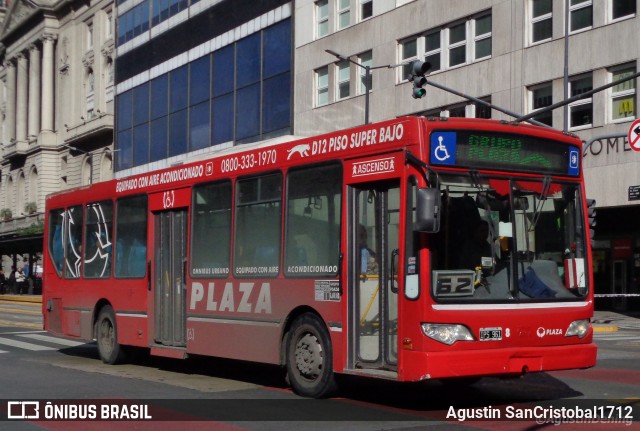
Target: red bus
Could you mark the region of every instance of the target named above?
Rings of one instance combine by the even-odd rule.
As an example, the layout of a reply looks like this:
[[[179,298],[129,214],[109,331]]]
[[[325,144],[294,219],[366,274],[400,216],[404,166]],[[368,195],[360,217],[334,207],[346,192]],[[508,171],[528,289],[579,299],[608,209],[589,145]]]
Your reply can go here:
[[[121,361],[132,347],[148,348],[151,354],[175,358],[202,355],[284,365],[293,389],[303,396],[323,397],[335,390],[335,374],[349,374],[407,382],[431,379],[521,375],[527,372],[592,367],[597,355],[590,320],[593,314],[593,280],[587,211],[581,164],[581,141],[575,136],[540,127],[489,120],[406,117],[285,143],[242,145],[216,153],[212,158],[50,195],[46,201],[43,310],[45,329],[54,334],[97,342],[100,358],[109,364]]]

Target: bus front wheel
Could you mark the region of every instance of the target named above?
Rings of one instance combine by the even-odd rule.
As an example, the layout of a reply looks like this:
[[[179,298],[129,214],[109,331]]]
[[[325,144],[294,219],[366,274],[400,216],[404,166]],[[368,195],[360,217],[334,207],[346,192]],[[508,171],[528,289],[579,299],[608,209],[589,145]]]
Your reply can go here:
[[[287,375],[294,391],[298,394],[306,397],[317,398],[327,397],[337,388],[333,371],[332,358],[332,351],[329,334],[322,322],[313,314],[304,314],[294,322],[288,336],[286,360]]]
[[[105,364],[116,364],[120,362],[124,359],[124,352],[122,346],[120,346],[117,340],[117,329],[114,311],[111,306],[104,306],[100,312],[96,324],[96,337],[98,350],[100,358]]]

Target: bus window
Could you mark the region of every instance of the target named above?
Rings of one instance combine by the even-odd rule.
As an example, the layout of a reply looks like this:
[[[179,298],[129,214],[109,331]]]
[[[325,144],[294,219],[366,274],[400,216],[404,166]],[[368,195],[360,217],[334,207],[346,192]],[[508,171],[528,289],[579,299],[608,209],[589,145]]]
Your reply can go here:
[[[191,275],[195,277],[207,277],[216,276],[225,277],[229,274],[232,191],[230,180],[222,183],[208,184],[194,187],[193,198],[193,217],[191,263]]]
[[[66,213],[65,222],[66,230],[67,234],[64,240],[65,244],[65,265],[64,272],[65,278],[80,278],[82,242],[82,229],[83,225],[82,206],[75,206],[68,209]]]
[[[144,277],[146,269],[147,225],[147,196],[138,196],[130,198],[124,198],[117,201],[116,214],[116,235],[115,276],[121,278]]]
[[[288,186],[285,255],[285,274],[292,276],[325,276],[336,275],[338,270],[339,255],[342,171],[341,165],[309,167],[289,172],[287,179]]]
[[[240,276],[271,275],[277,275],[279,271],[280,241],[281,231],[281,174],[270,174],[264,176],[237,181],[236,233],[234,247],[234,266],[235,274]]]
[[[112,226],[113,204],[111,200],[88,204],[86,208],[86,214],[84,258],[84,278],[107,278],[111,276],[112,254]]]
[[[55,269],[58,275],[62,275],[62,270],[64,258],[64,246],[62,233],[63,229],[64,214],[64,210],[60,209],[51,211],[49,215],[48,243],[50,256]]]

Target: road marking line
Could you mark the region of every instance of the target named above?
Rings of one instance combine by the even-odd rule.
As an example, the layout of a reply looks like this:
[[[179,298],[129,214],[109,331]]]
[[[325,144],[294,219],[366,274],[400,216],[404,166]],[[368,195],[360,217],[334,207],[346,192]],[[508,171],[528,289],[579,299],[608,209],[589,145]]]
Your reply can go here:
[[[42,329],[42,323],[34,323],[22,322],[6,320],[1,320],[0,318],[0,326],[13,327],[28,328],[38,330]]]
[[[617,335],[619,336],[603,336],[595,337],[595,338],[603,340],[626,340],[639,339],[640,341],[640,336],[633,336],[631,335],[627,336],[621,335]]]
[[[0,332],[0,335],[7,335],[26,334],[45,333],[47,333],[47,331],[41,330],[36,331],[30,330],[32,331],[16,331],[4,332]]]
[[[38,334],[22,334],[17,336],[21,337],[36,340],[43,341],[66,346],[74,347],[81,346],[87,343],[50,336]]]
[[[40,310],[30,310],[26,309],[14,308],[0,307],[0,311],[5,311],[23,314],[42,315],[42,311]]]
[[[6,338],[0,338],[0,344],[6,345],[32,351],[56,350],[58,348],[43,346],[39,345]]]

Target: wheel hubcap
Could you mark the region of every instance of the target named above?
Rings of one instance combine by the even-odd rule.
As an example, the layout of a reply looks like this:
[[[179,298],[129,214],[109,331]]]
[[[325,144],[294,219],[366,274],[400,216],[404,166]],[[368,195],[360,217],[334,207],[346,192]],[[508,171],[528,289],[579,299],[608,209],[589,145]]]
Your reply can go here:
[[[100,344],[106,354],[110,354],[113,348],[114,337],[113,334],[113,327],[108,320],[104,319],[100,326]]]
[[[295,355],[296,365],[302,376],[303,376],[309,379],[314,379],[318,377],[322,370],[323,354],[321,345],[318,339],[315,335],[307,333],[299,339],[296,345]]]

